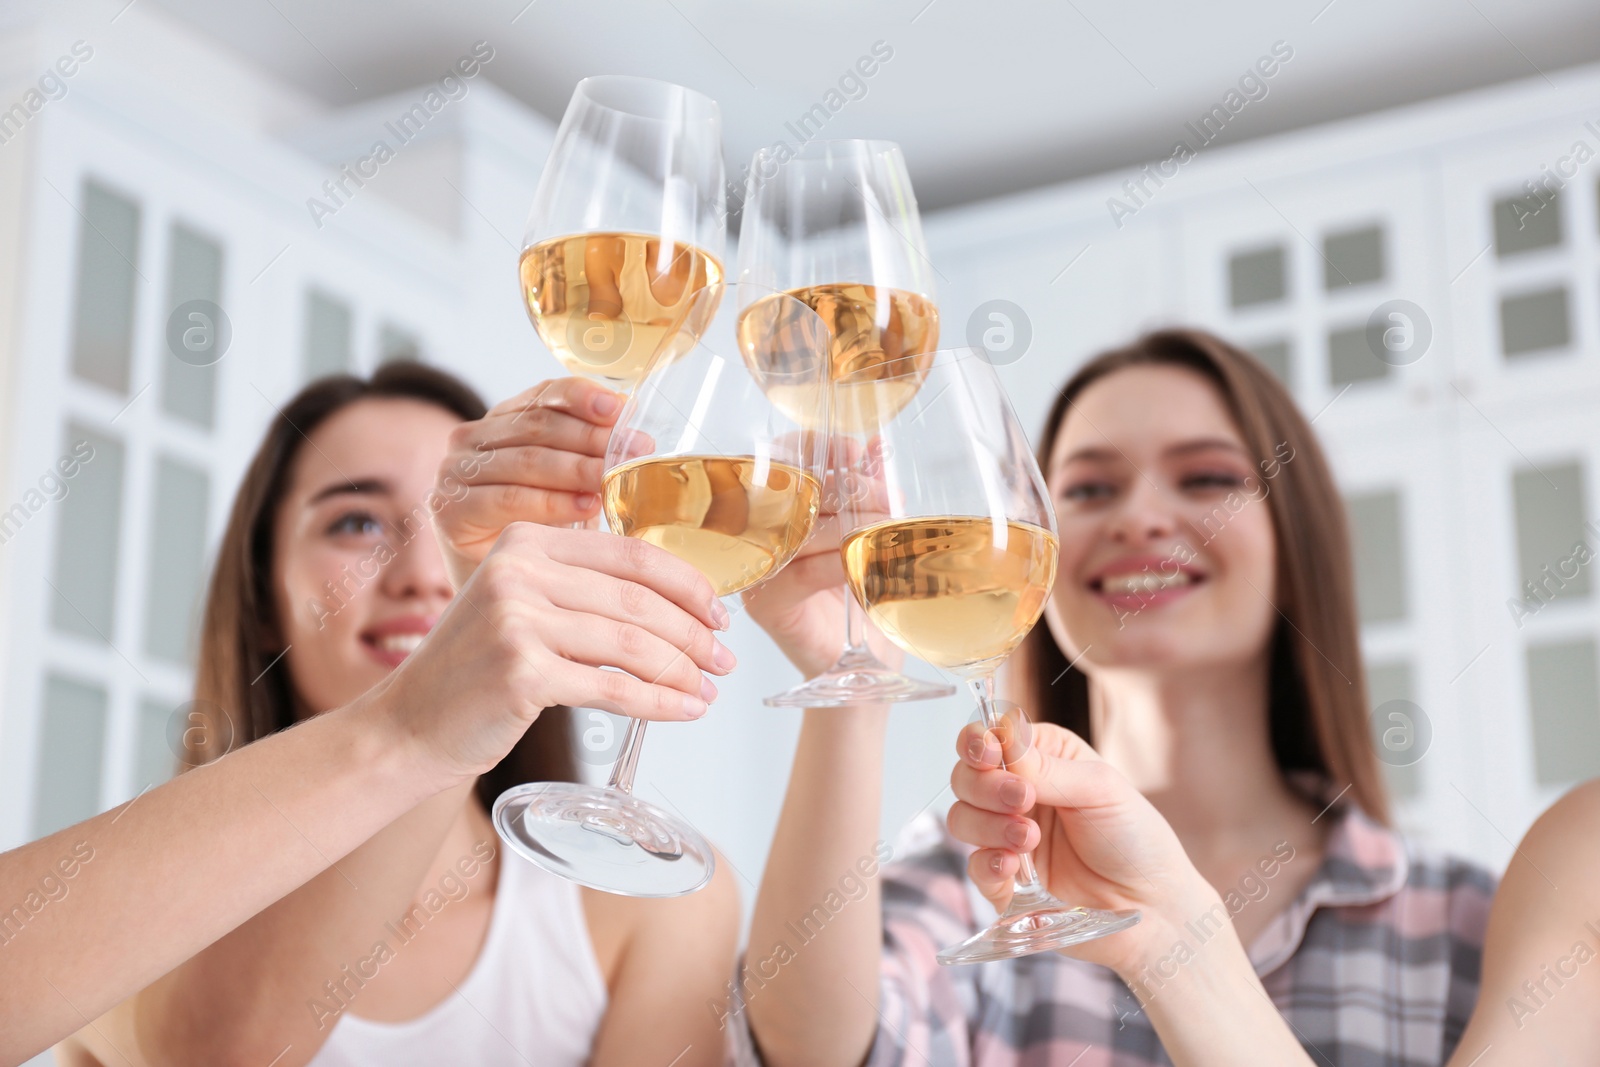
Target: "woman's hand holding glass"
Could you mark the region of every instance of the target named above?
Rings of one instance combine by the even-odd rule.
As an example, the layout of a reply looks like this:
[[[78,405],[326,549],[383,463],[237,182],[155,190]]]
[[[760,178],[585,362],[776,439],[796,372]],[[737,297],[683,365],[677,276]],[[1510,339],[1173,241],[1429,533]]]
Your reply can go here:
[[[1130,982],[1172,948],[1186,924],[1222,901],[1195,869],[1170,826],[1148,799],[1076,734],[1053,724],[1020,722],[1014,713],[997,732],[973,722],[960,733],[951,784],[957,799],[946,820],[954,837],[979,849],[969,857],[968,872],[978,890],[1002,913],[1011,902],[1021,853],[1031,851],[1042,885],[1053,895],[1105,910],[1139,910],[1145,920],[1116,937],[1098,939],[1064,949],[1065,954],[1109,967]]]
[[[503,530],[516,521],[566,527],[583,523],[599,514],[606,446],[626,397],[585,379],[569,377],[543,381],[492,408],[482,419],[461,424],[451,435],[450,449],[438,472],[433,523],[453,584],[459,589],[494,545]]]
[[[694,568],[658,548],[595,531],[559,529],[520,523],[508,526],[422,645],[362,701],[380,704],[393,713],[383,720],[421,744],[426,766],[466,779],[494,767],[543,709],[557,705],[594,706],[645,719],[684,721],[701,717],[707,709],[702,671],[726,675],[733,660],[714,634],[727,620],[707,580]],[[506,714],[485,718],[482,705],[502,701]]]
[[[610,529],[625,540],[664,551],[700,570],[717,596],[741,592],[781,572],[813,533],[825,479],[829,398],[826,327],[819,317],[790,297],[776,297],[787,302],[781,329],[742,332],[739,341],[669,333],[619,416],[607,445],[600,493]],[[640,717],[629,727],[608,784],[530,783],[502,793],[492,812],[498,833],[525,859],[588,887],[636,896],[677,896],[702,887],[715,867],[710,843],[686,820],[634,795],[632,786],[645,732]],[[713,286],[692,298],[690,320],[709,319],[722,294]],[[526,491],[504,482],[489,494],[491,516]],[[582,479],[585,459],[571,465],[559,457],[552,470],[566,465],[572,479]],[[786,361],[781,368],[773,354],[780,345]]]
[[[1036,623],[1054,583],[1058,553],[1055,519],[1041,474],[993,368],[977,350],[953,349],[902,357],[839,379],[834,389],[839,423],[859,428],[868,439],[845,466],[855,476],[841,500],[846,534],[841,551],[851,588],[873,622],[902,648],[967,680],[985,722],[998,729],[993,675]],[[1118,932],[1138,922],[1136,912],[1095,910],[1062,902],[1042,888],[1026,853],[1022,854],[1009,907],[987,928],[937,955],[943,964],[982,962],[1064,947]]]
[[[947,818],[953,836],[978,848],[968,859],[969,875],[982,894],[1003,913],[1013,896],[1021,851],[1030,849],[1042,884],[1053,895],[1109,910],[1137,910],[1144,920],[1119,934],[1062,948],[1064,954],[1111,968],[1138,997],[1173,1063],[1184,1065],[1266,1063],[1309,1066],[1312,1062],[1262,986],[1221,896],[1196,870],[1171,826],[1142,793],[1077,735],[1052,723],[1030,725],[1009,714],[998,731],[970,723],[957,739],[960,758],[950,780],[957,799]]]
[[[440,470],[433,523],[454,584],[462,586],[504,529],[517,522],[564,526],[594,518],[599,513],[607,443],[626,397],[588,380],[570,377],[544,381],[494,407],[483,419],[462,424],[451,437],[451,450]],[[816,531],[786,568],[741,596],[745,609],[807,679],[819,675],[833,662],[845,637],[844,600],[848,595],[839,550],[839,508],[842,489],[831,475],[821,497]],[[898,669],[904,654],[869,623],[863,627],[870,648],[886,665]]]

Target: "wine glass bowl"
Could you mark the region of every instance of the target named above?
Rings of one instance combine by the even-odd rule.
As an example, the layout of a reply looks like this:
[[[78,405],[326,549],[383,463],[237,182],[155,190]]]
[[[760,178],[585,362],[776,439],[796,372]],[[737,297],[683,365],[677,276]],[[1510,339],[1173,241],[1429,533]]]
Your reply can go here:
[[[1020,643],[1038,619],[1054,579],[1058,548],[1055,534],[1033,523],[1012,521],[1000,524],[985,516],[937,515],[924,517],[893,518],[855,530],[840,545],[848,581],[875,625],[900,647],[964,679],[980,679],[993,673]]]
[[[723,281],[722,266],[712,255],[696,247],[633,233],[603,232],[556,237],[530,246],[523,253],[518,267],[527,309],[540,338],[570,373],[629,385],[640,377],[659,346],[668,339],[681,341],[704,331],[715,308],[700,307],[699,314],[691,315],[692,296]]]
[[[653,362],[649,386],[629,398],[608,446],[602,501],[612,531],[648,541],[694,564],[710,580],[719,597],[738,593],[769,577],[794,557],[811,533],[818,515],[827,445],[826,426],[829,401],[826,354],[830,338],[821,320],[796,300],[773,293],[772,299],[786,302],[772,329],[741,328],[737,341],[672,341]],[[783,348],[782,365],[763,354]],[[720,296],[708,289],[698,300],[712,303]]]
[[[524,231],[518,272],[524,306],[546,347],[570,373],[628,386],[639,378],[662,343],[688,343],[708,326],[717,306],[694,298],[707,288],[719,292],[725,279],[720,257],[725,235],[725,187],[719,109],[712,99],[681,86],[643,78],[607,74],[579,82],[557,132]]]

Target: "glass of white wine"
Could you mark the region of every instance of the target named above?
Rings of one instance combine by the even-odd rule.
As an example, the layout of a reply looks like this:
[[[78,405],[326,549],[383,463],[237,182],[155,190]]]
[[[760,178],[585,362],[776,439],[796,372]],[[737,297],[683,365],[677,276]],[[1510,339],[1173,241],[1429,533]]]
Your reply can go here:
[[[758,378],[731,337],[666,338],[620,415],[607,450],[602,502],[611,530],[661,547],[702,570],[720,597],[738,593],[773,575],[793,558],[815,528],[826,467],[828,404],[828,332],[821,318],[790,297],[781,330],[741,338],[756,353],[781,343],[785,365]],[[714,854],[703,836],[683,819],[632,794],[646,721],[632,718],[607,786],[538,782],[510,789],[494,805],[495,824],[520,853],[547,870],[592,888],[631,896],[674,897],[702,887],[714,871]],[[721,295],[708,289],[694,301],[716,301]]]
[[[830,331],[834,385],[859,394],[855,405],[835,405],[832,432],[852,436],[868,428],[878,413],[861,407],[868,400],[886,405],[883,415],[907,403],[923,381],[921,373],[938,344],[939,322],[933,279],[914,195],[899,146],[884,140],[811,141],[797,150],[785,146],[756,152],[748,181],[739,246],[740,323],[757,336],[770,331],[788,307],[772,289],[799,300],[822,316]],[[846,646],[834,664],[820,675],[764,701],[770,706],[825,707],[937,698],[955,693],[953,686],[916,680],[886,666],[871,652],[864,637],[859,607],[845,596]],[[882,382],[875,369],[899,360],[913,372]]]
[[[578,83],[559,127],[526,223],[518,271],[524,304],[543,343],[569,372],[627,388],[637,381],[664,340],[687,346],[709,325],[717,303],[695,299],[703,290],[722,291],[726,201],[719,107],[710,98],[679,85],[631,76],[610,75],[587,78]]]
[[[994,700],[994,673],[1038,621],[1055,580],[1058,552],[1055,516],[1039,467],[991,364],[975,349],[955,349],[882,363],[859,378],[843,377],[836,387],[837,418],[857,421],[870,435],[859,454],[841,508],[841,551],[849,585],[874,623],[901,648],[967,680],[988,729],[1002,728]],[[1138,913],[1076,908],[1058,900],[1041,885],[1030,855],[1023,854],[1011,905],[989,928],[937,954],[941,964],[968,963],[1009,958],[1079,943],[1120,931],[1138,921]],[[921,385],[907,398],[902,378],[913,378]]]
[[[527,219],[519,265],[520,299],[543,343],[568,372],[627,389],[641,377],[659,348],[691,346],[713,319],[725,286],[721,259],[726,229],[726,197],[719,108],[710,98],[676,84],[635,77],[611,75],[587,78],[578,83],[556,134]],[[496,806],[496,830],[512,849],[535,863],[555,862],[526,831],[521,815],[523,786],[502,796]]]

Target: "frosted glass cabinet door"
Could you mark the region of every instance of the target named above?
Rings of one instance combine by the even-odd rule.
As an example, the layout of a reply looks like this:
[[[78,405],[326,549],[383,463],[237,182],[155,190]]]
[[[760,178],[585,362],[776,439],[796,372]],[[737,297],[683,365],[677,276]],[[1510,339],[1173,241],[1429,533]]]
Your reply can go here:
[[[107,710],[107,693],[101,686],[52,673],[44,679],[42,717],[35,790],[32,837],[43,837],[99,812]]]
[[[57,505],[50,617],[53,630],[101,643],[114,643],[118,639],[113,627],[118,574],[117,562],[124,501],[124,449],[121,441],[74,422],[68,424],[61,454],[79,460],[78,474],[67,483],[66,494]]]
[[[190,663],[192,638],[199,611],[207,555],[206,524],[209,496],[209,479],[206,471],[164,455],[156,460],[155,490],[150,516],[147,565],[143,579],[145,584],[143,649],[147,654],[180,665]]]
[[[1347,494],[1345,498],[1354,558],[1358,609],[1362,623],[1403,622],[1408,616],[1407,569],[1402,510],[1402,491],[1396,487]]]
[[[168,414],[207,430],[214,426],[219,361],[227,352],[216,347],[225,337],[212,308],[193,303],[199,301],[220,308],[223,303],[223,249],[216,241],[179,222],[169,227],[166,301],[159,328],[162,337],[157,359],[161,368],[161,407]]]
[[[1527,692],[1534,746],[1536,780],[1540,786],[1563,788],[1600,774],[1600,682],[1597,678],[1597,645],[1592,635],[1563,640],[1529,643],[1525,653]]]
[[[72,349],[72,372],[79,378],[124,395],[129,387],[140,242],[140,210],[137,203],[91,178],[82,184],[76,271],[76,289]]]
[[[318,289],[307,290],[304,300],[303,364],[305,380],[309,381],[326,375],[347,372],[352,368],[352,339],[353,321],[350,306],[338,298]]]

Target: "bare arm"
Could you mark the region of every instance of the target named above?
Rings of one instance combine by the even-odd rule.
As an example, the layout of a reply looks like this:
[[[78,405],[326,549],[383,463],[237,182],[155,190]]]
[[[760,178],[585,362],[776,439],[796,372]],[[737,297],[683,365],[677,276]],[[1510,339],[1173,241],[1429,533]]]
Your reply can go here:
[[[467,797],[468,781],[412,809],[348,857],[140,995],[133,1012],[120,1012],[100,1028],[108,1041],[160,1062],[305,1064],[322,1047],[334,1029],[326,1013],[313,1010],[312,999],[324,1000],[324,987],[386,940],[385,925],[400,920]],[[516,583],[521,640],[515,650],[489,631],[475,575],[416,653],[382,684],[386,690],[408,691],[430,684],[441,688],[508,674],[507,654],[536,679],[538,706],[593,703],[618,681],[638,688],[617,709],[657,717],[690,718],[685,693],[699,693],[702,668],[726,673],[712,664],[711,588],[698,571],[657,548],[595,532],[520,527],[527,546]],[[619,650],[618,627],[634,627],[639,638],[628,652]],[[598,670],[603,663],[622,667],[628,674]]]
[[[470,781],[430,797],[379,831],[344,858],[139,994],[126,1022],[142,1021],[137,1033],[128,1032],[121,1046],[137,1045],[142,1055],[155,1062],[266,1063],[289,1067],[308,1063],[331,1035],[335,1018],[312,1009],[312,1001],[325,1002],[323,983],[343,979],[343,969],[368,956],[377,942],[391,940],[385,924],[401,920],[471,790]]]
[[[867,1057],[876,1031],[883,920],[877,870],[882,764],[888,711],[882,708],[833,708],[806,711],[786,796],[754,909],[743,978],[750,1028],[767,1064],[859,1064]],[[868,886],[865,897],[850,900],[841,889],[841,879]],[[834,913],[823,903],[831,893],[850,902]]]
[[[610,896],[591,911],[591,923],[625,921],[633,928],[611,984],[609,1004],[588,1062],[598,1067],[718,1067],[725,1062],[725,1033],[713,1008],[721,1003],[732,975],[740,922],[739,898],[733,870],[721,858],[709,886],[690,895],[666,900],[636,900]]]
[[[1450,1064],[1454,1067],[1498,1067],[1534,1063],[1556,1067],[1592,1063],[1600,1039],[1600,885],[1600,782],[1590,782],[1573,789],[1539,818],[1518,847],[1493,901],[1485,942],[1481,990],[1477,1006]]]
[[[6,1025],[0,1028],[0,1062],[19,1062],[90,1021],[346,854],[389,821],[453,780],[448,765],[418,752],[414,738],[401,731],[381,699],[342,708],[179,777],[113,810],[6,854],[0,862],[0,899],[7,907],[0,961],[0,999],[6,1006]]]
[[[1119,976],[1138,992],[1142,1005],[1175,1067],[1230,1067],[1245,1063],[1271,1064],[1275,1067],[1312,1067],[1313,1062],[1267,994],[1231,924],[1224,923],[1216,938],[1198,947],[1174,980],[1163,985],[1156,995],[1146,996],[1135,977],[1162,963],[1154,954],[1137,971]],[[1168,916],[1148,913],[1144,921],[1152,924],[1151,932],[1166,928],[1165,943],[1170,946],[1184,939],[1182,927],[1169,924]],[[1199,896],[1189,903],[1187,912],[1192,918],[1226,906],[1213,891],[1210,902]],[[1186,911],[1180,907],[1173,909],[1173,917]]]
[[[30,910],[32,894],[53,892],[42,880],[64,878],[68,859],[77,863],[66,894],[36,910],[0,953],[0,990],[8,1019],[0,1040],[0,1061],[25,1058],[79,1027],[99,1038],[91,1021],[350,852],[427,797],[465,784],[500,760],[544,707],[566,703],[606,707],[647,718],[686,719],[703,712],[698,664],[710,664],[714,598],[708,582],[691,567],[651,546],[595,533],[519,525],[509,528],[424,644],[391,677],[346,709],[335,710],[192,771],[116,810],[8,854],[0,864],[0,899]],[[553,626],[568,640],[595,642],[606,628],[605,610],[624,613],[643,632],[671,626],[673,670],[659,671],[663,637],[640,639],[641,677],[602,669],[549,642]],[[551,604],[551,575],[583,565],[583,594],[612,597],[606,610],[565,609]]]

